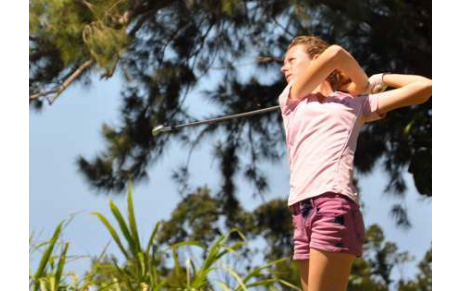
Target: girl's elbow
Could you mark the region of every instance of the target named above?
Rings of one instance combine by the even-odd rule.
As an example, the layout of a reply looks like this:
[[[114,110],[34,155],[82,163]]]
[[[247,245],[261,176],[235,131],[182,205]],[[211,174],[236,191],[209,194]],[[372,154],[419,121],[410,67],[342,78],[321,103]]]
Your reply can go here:
[[[330,45],[327,49],[327,50],[332,52],[336,54],[343,52],[344,52],[344,50],[340,45],[334,44],[332,45]]]
[[[431,98],[432,94],[432,80],[427,78],[424,81],[424,94],[423,102],[426,102]]]
[[[432,92],[432,80],[428,78],[420,76],[418,80],[417,81],[413,83],[416,89],[415,89],[417,93],[413,96],[413,99],[415,103],[414,105],[416,105],[421,104],[426,102],[431,98]]]
[[[427,79],[427,86],[431,92],[432,89],[432,80],[431,79]]]
[[[418,80],[419,81],[413,83],[414,89],[415,89],[412,95],[412,97],[410,97],[411,101],[409,101],[410,106],[411,105],[418,105],[426,102],[430,100],[432,93],[432,82],[430,79],[422,77],[422,79]]]
[[[432,80],[428,78],[424,77],[423,76],[421,81],[424,85],[426,87],[431,89],[432,85]]]
[[[322,53],[324,54],[329,58],[336,61],[345,55],[345,51],[346,52],[341,46],[335,44],[330,46]]]

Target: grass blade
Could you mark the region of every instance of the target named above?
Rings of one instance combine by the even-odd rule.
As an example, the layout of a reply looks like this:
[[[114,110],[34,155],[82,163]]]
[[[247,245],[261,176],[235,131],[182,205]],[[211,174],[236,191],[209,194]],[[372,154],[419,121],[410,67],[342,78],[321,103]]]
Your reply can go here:
[[[260,280],[253,283],[247,285],[248,289],[249,288],[260,286],[270,286],[279,281],[276,279],[267,279],[265,280]]]
[[[232,291],[225,283],[219,280],[216,280],[217,285],[224,291]]]
[[[298,291],[302,291],[302,289],[284,280],[279,279],[278,281],[282,284],[293,289]]]
[[[212,268],[208,268],[203,271],[196,274],[196,277],[195,275],[191,284],[191,288],[194,289],[198,290],[201,289],[203,284],[208,281],[207,277],[209,273],[217,269],[214,267],[210,267]]]
[[[153,245],[153,243],[157,233],[158,232],[161,225],[161,222],[157,222],[153,231],[150,237],[146,248],[146,251],[148,254],[150,249]]]
[[[179,278],[181,275],[181,268],[179,259],[177,251],[177,247],[172,247],[172,251],[174,262],[174,271],[177,277]]]
[[[287,258],[283,258],[269,262],[266,264],[255,268],[244,278],[244,282],[246,283],[252,278],[260,274],[263,269],[270,267],[279,263],[283,261],[287,260]]]
[[[170,247],[173,248],[179,248],[185,246],[196,246],[201,248],[204,249],[204,245],[201,243],[197,241],[183,241],[185,242],[180,242],[175,244]]]
[[[59,290],[59,283],[60,283],[63,272],[64,266],[65,266],[66,258],[67,250],[68,252],[69,243],[66,243],[64,249],[60,255],[57,269],[55,277],[56,278],[55,285],[55,290]]]
[[[241,287],[243,290],[247,290],[247,286],[246,286],[241,278],[232,268],[226,266],[222,267],[222,268],[235,278],[235,279],[238,283],[240,288]]]
[[[121,231],[127,242],[130,247],[132,254],[136,254],[139,250],[134,242],[127,225],[121,213],[118,208],[112,200],[110,200],[110,206],[112,213],[117,221]]]
[[[135,218],[133,202],[132,195],[132,186],[130,182],[128,192],[128,213],[129,223],[133,240],[136,245],[138,250],[141,250],[140,238],[139,238],[136,221]]]
[[[200,269],[200,272],[202,272],[211,266],[219,257],[216,257],[219,255],[217,255],[222,245],[226,238],[225,236],[222,236],[218,238],[218,239],[212,246],[207,256]]]
[[[40,279],[43,275],[47,266],[52,253],[58,238],[61,232],[62,226],[65,221],[62,221],[56,228],[54,233],[50,241],[50,243],[48,247],[45,251],[40,261],[39,265],[35,274],[34,277],[35,282],[34,287],[34,291],[37,291],[40,285]]]
[[[129,256],[126,250],[123,246],[119,237],[117,233],[110,223],[105,217],[105,216],[98,212],[91,213],[98,217],[105,226],[118,246],[127,259],[129,260]]]
[[[146,267],[144,253],[140,252],[138,254],[137,252],[137,257],[139,262],[141,274],[142,279],[146,273]]]

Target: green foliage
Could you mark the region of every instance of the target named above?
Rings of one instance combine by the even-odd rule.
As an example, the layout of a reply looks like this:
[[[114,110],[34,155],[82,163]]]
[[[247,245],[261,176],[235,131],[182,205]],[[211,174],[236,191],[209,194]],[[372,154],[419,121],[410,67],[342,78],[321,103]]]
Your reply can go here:
[[[398,291],[432,291],[432,247],[426,252],[423,260],[418,264],[419,271],[421,272],[416,275],[416,279],[414,281],[410,280],[406,281],[401,279],[398,283],[399,286]]]
[[[371,290],[380,291],[389,290],[393,283],[391,277],[391,273],[394,268],[398,266],[403,266],[407,263],[412,261],[413,259],[408,252],[399,252],[396,244],[385,240],[384,234],[381,228],[378,225],[374,224],[369,226],[366,232],[363,250],[364,254],[362,258],[357,259],[354,264],[352,270],[352,274],[350,277],[349,290]]]
[[[112,200],[109,205],[119,230],[115,228],[105,216],[99,213],[95,214],[105,227],[125,257],[120,259],[106,254],[104,249],[98,257],[93,259],[92,267],[82,277],[67,269],[69,242],[63,242],[61,250],[57,250],[64,222],[59,223],[50,240],[42,243],[35,243],[32,234],[29,241],[32,254],[43,250],[35,271],[31,271],[29,279],[30,290],[50,291],[69,290],[77,291],[92,290],[102,291],[139,290],[145,291],[162,290],[225,290],[240,291],[255,288],[259,290],[300,290],[299,276],[296,264],[286,256],[275,258],[270,252],[277,233],[280,238],[286,233],[292,235],[288,226],[280,227],[277,232],[265,237],[265,257],[262,263],[255,262],[253,257],[259,250],[246,248],[254,233],[260,232],[259,228],[246,229],[247,236],[241,230],[220,228],[205,212],[213,212],[211,208],[205,210],[199,209],[201,204],[191,205],[189,211],[193,214],[199,212],[205,217],[202,221],[220,229],[224,235],[209,236],[204,240],[190,240],[187,233],[181,241],[170,244],[166,238],[162,244],[158,238],[172,235],[163,226],[169,223],[156,223],[146,244],[142,244],[137,228],[134,210],[133,195],[130,187],[128,195],[127,216],[123,215]],[[390,278],[390,272],[394,267],[407,263],[410,259],[407,252],[400,252],[394,243],[386,241],[383,231],[376,225],[370,225],[366,232],[363,256],[355,260],[349,280],[348,291],[388,291],[393,282]],[[395,286],[397,291],[431,291],[432,252],[431,247],[419,265],[420,272],[412,280],[399,280]],[[285,248],[281,253],[292,254],[292,246],[277,244],[277,248]],[[200,190],[190,195],[197,198],[210,194]],[[260,216],[260,212],[268,208],[264,207],[255,211],[253,215]],[[202,253],[201,260],[194,255]],[[268,205],[275,205],[279,202],[275,201]],[[173,213],[172,221],[178,217]],[[240,256],[246,252],[250,256]],[[184,222],[193,218],[189,217]]]
[[[207,244],[211,243],[216,236],[222,235],[221,229],[217,226],[221,211],[221,203],[210,196],[210,190],[207,188],[200,188],[192,195],[187,195],[177,206],[171,215],[171,219],[163,224],[163,228],[159,241],[163,243],[174,244],[182,241],[186,239],[193,240],[199,240]]]
[[[69,72],[64,67],[72,67],[88,60],[93,60],[105,71],[106,76],[111,76],[121,56],[129,43],[129,38],[126,32],[126,26],[124,22],[123,14],[127,8],[127,1],[53,0],[34,0],[29,2],[29,31],[31,43],[31,49],[30,56],[32,68],[39,70],[49,51],[59,52],[50,58],[57,58],[65,65],[54,76],[55,81],[67,77]],[[32,82],[40,83],[41,75],[32,74]]]
[[[52,43],[61,53],[60,57],[66,66],[84,58],[84,52],[79,45],[81,42],[81,33],[83,29],[83,20],[86,16],[75,1],[65,0],[66,1],[58,0],[48,1],[41,0],[29,1],[29,9],[30,21],[29,23],[30,35],[35,35],[43,38],[45,42]]]
[[[114,268],[109,271],[117,270],[119,278],[125,278],[125,281],[119,281],[119,284],[125,283],[127,287],[140,288],[141,284],[147,284],[151,286],[157,285],[158,278],[152,270],[155,266],[155,262],[159,260],[155,252],[156,248],[154,241],[160,225],[157,224],[150,235],[149,242],[144,250],[141,245],[136,223],[133,204],[131,186],[128,193],[128,218],[125,219],[118,208],[113,201],[110,201],[110,207],[111,211],[114,216],[121,231],[121,236],[116,230],[106,217],[98,212],[94,213],[104,225],[117,245],[120,250],[124,255],[127,262],[126,268],[121,268],[114,262]],[[122,236],[128,245],[123,245]]]
[[[185,290],[208,290],[213,287],[213,282],[209,280],[209,275],[219,270],[223,270],[235,279],[235,287],[222,282],[217,283],[222,287],[224,286],[230,290],[246,289],[261,285],[271,286],[277,283],[288,285],[290,283],[271,277],[263,271],[282,261],[278,260],[252,270],[246,275],[228,266],[224,266],[219,264],[223,258],[233,254],[244,245],[245,238],[241,232],[235,229],[230,230],[226,235],[221,235],[206,249],[204,245],[195,241],[184,241],[175,243],[168,247],[173,258],[173,267],[169,268],[166,265],[168,250],[161,250],[157,242],[157,235],[160,229],[160,223],[157,223],[151,234],[146,247],[142,248],[140,238],[137,229],[131,187],[129,187],[128,200],[127,219],[123,217],[117,206],[111,200],[110,209],[117,222],[121,236],[105,216],[99,213],[95,213],[107,229],[126,259],[126,263],[122,266],[114,260],[97,263],[93,265],[98,274],[97,285],[101,287],[107,287],[107,281],[114,282],[115,286],[124,290],[162,290],[166,289]],[[185,267],[179,258],[180,250],[189,246],[197,247],[203,251],[203,259],[201,265],[189,257],[185,261]],[[228,245],[227,243],[229,239],[236,235],[240,240]],[[125,243],[120,239],[124,237]]]
[[[83,39],[91,55],[101,67],[106,68],[113,72],[118,61],[118,60],[122,55],[123,51],[129,42],[125,30],[115,29],[108,27],[101,21],[97,21],[85,26],[83,32]]]
[[[62,227],[64,222],[61,222],[56,228],[52,237],[48,243],[44,245],[46,248],[41,258],[38,266],[36,271],[29,279],[29,285],[33,286],[33,290],[36,291],[40,288],[43,290],[57,290],[61,280],[62,275],[63,267],[65,263],[68,244],[66,244],[59,258],[58,265],[56,269],[54,257],[53,259],[52,255],[53,251],[56,245],[61,232]]]

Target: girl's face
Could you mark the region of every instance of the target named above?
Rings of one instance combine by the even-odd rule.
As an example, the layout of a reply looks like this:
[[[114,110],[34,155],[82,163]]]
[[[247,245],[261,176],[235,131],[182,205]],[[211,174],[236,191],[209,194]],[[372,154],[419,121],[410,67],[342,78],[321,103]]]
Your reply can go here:
[[[296,78],[297,78],[302,71],[310,64],[311,60],[306,51],[303,45],[295,45],[288,50],[285,57],[284,63],[281,69],[281,71],[284,75],[288,83],[292,82]]]

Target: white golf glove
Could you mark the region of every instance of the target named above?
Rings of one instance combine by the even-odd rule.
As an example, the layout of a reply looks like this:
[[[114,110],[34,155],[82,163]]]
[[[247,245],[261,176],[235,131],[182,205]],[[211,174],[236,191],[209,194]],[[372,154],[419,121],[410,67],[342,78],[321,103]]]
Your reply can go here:
[[[381,74],[376,74],[371,76],[369,79],[369,88],[366,93],[369,94],[374,94],[382,92],[386,90],[388,86],[384,84],[383,79],[383,77],[385,73],[379,73]]]

